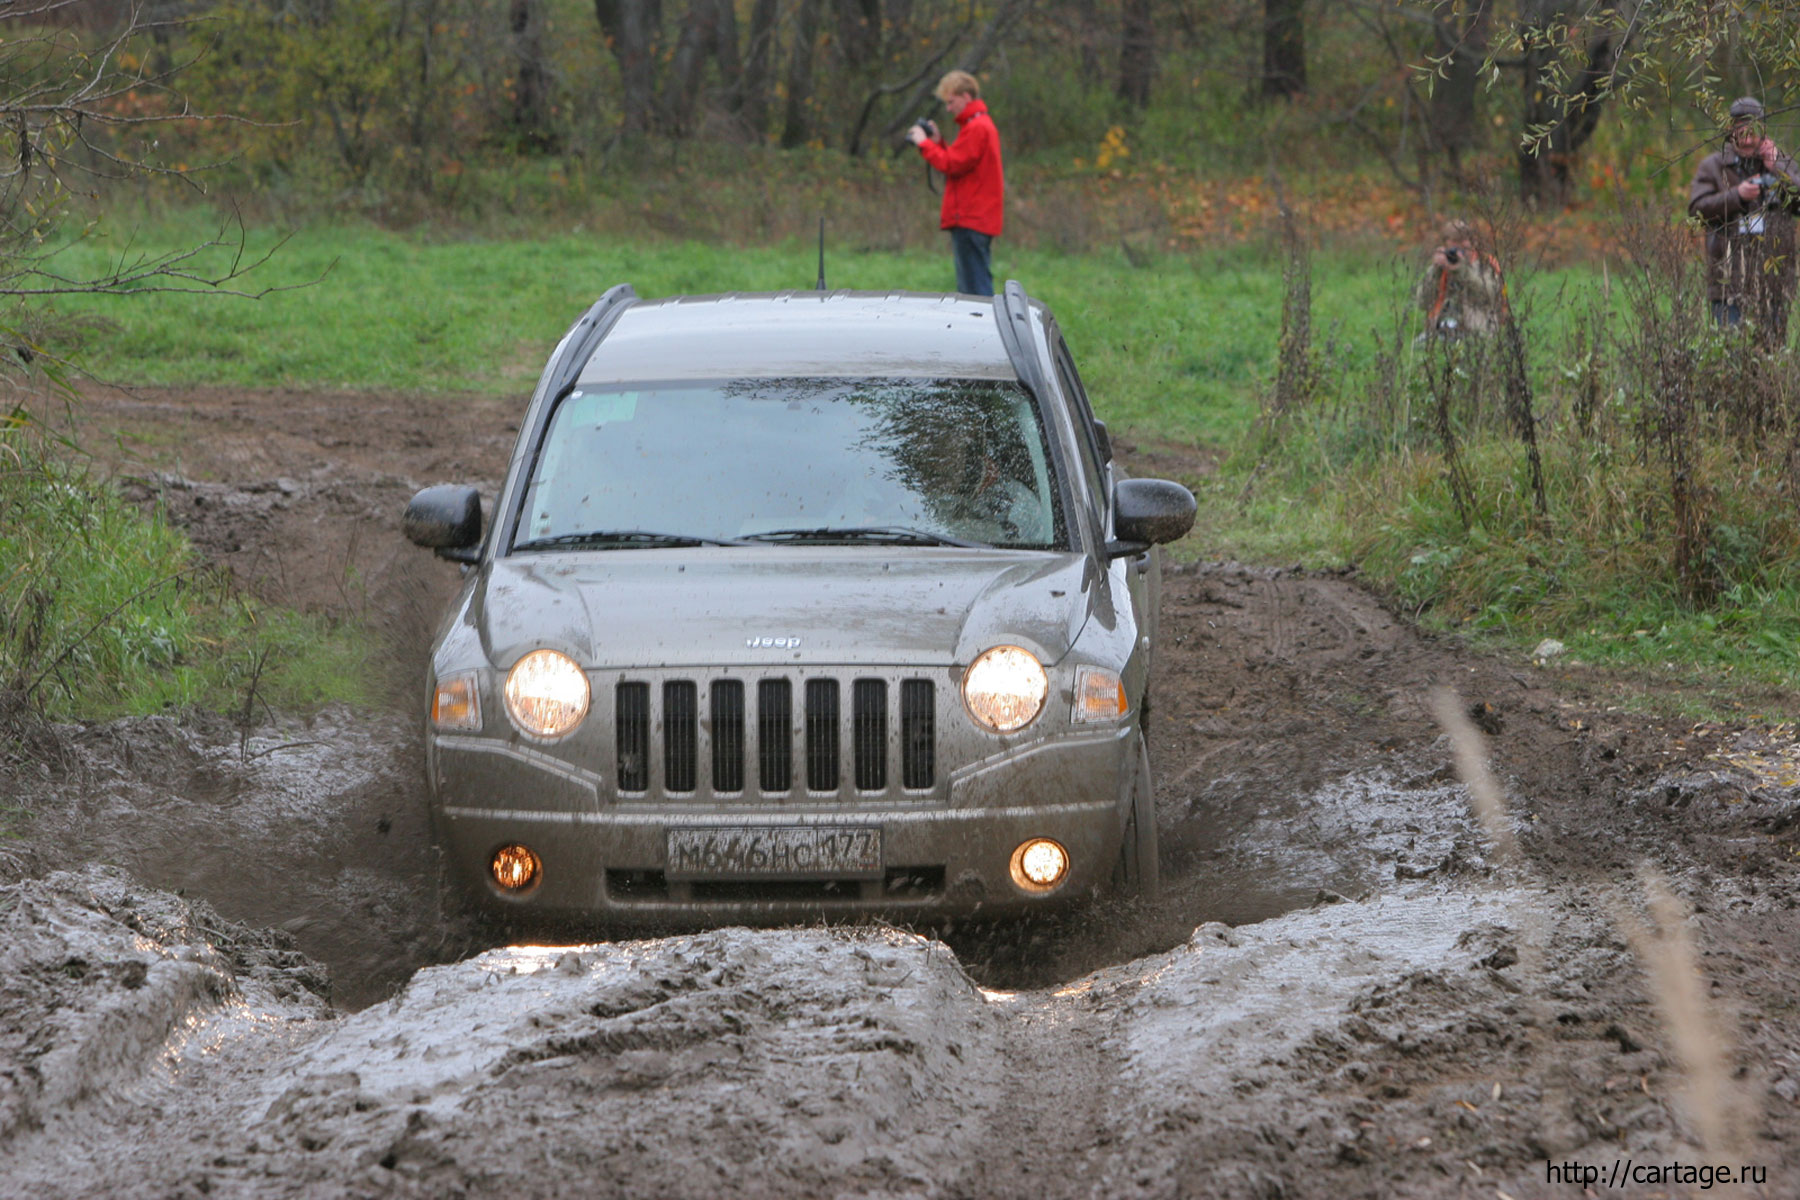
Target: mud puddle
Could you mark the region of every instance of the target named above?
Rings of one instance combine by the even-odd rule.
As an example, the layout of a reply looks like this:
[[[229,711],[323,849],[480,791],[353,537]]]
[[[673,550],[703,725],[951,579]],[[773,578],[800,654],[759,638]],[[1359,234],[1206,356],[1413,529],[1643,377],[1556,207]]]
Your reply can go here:
[[[1543,1197],[1547,1162],[1732,1162],[1761,1168],[1761,1185],[1650,1184],[1597,1191],[1604,1196],[1800,1196],[1800,800],[1794,730],[1662,722],[1621,712],[1594,674],[1486,657],[1414,628],[1347,577],[1203,561],[1168,571],[1151,732],[1167,890],[1154,905],[1093,907],[1056,921],[945,930],[942,941],[886,928],[731,930],[644,942],[489,948],[436,913],[411,715],[333,712],[241,730],[222,720],[161,718],[57,733],[55,756],[0,764],[0,797],[21,837],[0,849],[0,1196],[663,1195],[1390,1197]],[[119,467],[249,587],[278,602],[371,624],[392,653],[372,666],[409,714],[421,649],[456,573],[403,543],[398,511],[413,483],[499,478],[512,433],[504,400],[207,390],[89,398]],[[1642,907],[1646,863],[1669,879],[1694,944],[1704,1012],[1727,1060],[1733,1138],[1703,1146],[1683,1040],[1617,918]],[[1520,857],[1502,870],[1480,853],[1426,697],[1435,686],[1455,688],[1483,733],[1514,821]]]
[[[730,930],[650,941],[566,946],[509,946],[420,972],[392,999],[345,1017],[329,1016],[299,958],[170,895],[134,888],[122,874],[92,871],[15,885],[0,895],[0,908],[24,937],[8,952],[7,975],[41,980],[31,999],[51,1049],[36,1058],[36,1088],[7,1094],[8,1195],[81,1196],[117,1188],[119,1162],[132,1161],[136,1195],[551,1194],[572,1177],[600,1195],[833,1194],[1026,1194],[1003,1184],[991,1132],[1025,1122],[1040,1135],[1068,1113],[1106,1113],[1104,1143],[1036,1151],[1038,1176],[1061,1155],[1094,1185],[1131,1179],[1154,1195],[1179,1167],[1157,1132],[1175,1115],[1274,1073],[1271,1063],[1352,1019],[1358,1000],[1422,971],[1467,972],[1486,949],[1480,938],[1522,902],[1517,892],[1451,895],[1438,891],[1329,905],[1238,930],[1210,923],[1173,951],[1084,976],[1053,992],[1005,992],[979,987],[944,944],[894,930]],[[1049,1110],[1021,1074],[1074,1071],[1087,1084]],[[1016,1058],[1030,1027],[1050,1021],[1062,1050],[1047,1061]],[[1072,1044],[1086,1044],[1104,1070],[1068,1059]],[[0,1078],[22,1079],[16,1055]],[[148,1126],[181,1134],[143,1140]]]
[[[146,886],[205,901],[226,918],[291,933],[298,949],[328,966],[334,1003],[351,1010],[388,996],[419,966],[463,956],[473,948],[466,930],[445,923],[436,902],[414,723],[400,715],[331,708],[311,717],[245,731],[220,718],[179,723],[167,717],[125,721],[67,733],[55,776],[30,788],[25,840],[35,872],[99,863],[115,865]]]

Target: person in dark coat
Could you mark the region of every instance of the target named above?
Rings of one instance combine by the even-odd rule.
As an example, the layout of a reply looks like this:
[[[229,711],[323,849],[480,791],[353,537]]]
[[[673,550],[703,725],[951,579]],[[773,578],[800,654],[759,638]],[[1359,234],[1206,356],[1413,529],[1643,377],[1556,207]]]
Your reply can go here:
[[[979,94],[978,80],[965,71],[951,71],[940,80],[935,93],[959,125],[955,141],[946,145],[933,122],[923,122],[910,128],[908,136],[928,164],[946,176],[940,212],[940,226],[950,233],[959,294],[992,296],[991,243],[1003,230],[1004,183],[999,134]]]
[[[1800,213],[1800,167],[1766,134],[1764,106],[1754,97],[1742,97],[1731,104],[1725,146],[1701,160],[1691,184],[1688,211],[1704,225],[1708,300],[1714,320],[1730,327],[1749,320],[1759,338],[1776,345],[1785,344],[1788,312],[1795,285],[1795,216]]]

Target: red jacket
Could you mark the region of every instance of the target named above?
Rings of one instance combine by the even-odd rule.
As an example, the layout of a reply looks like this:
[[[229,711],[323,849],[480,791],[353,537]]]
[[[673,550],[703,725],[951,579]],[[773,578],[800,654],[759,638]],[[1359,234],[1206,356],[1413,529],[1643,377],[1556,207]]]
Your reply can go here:
[[[960,227],[996,237],[1002,233],[1004,184],[999,135],[983,101],[973,98],[956,118],[960,131],[952,144],[927,140],[918,146],[925,161],[947,177],[942,198],[940,228]]]

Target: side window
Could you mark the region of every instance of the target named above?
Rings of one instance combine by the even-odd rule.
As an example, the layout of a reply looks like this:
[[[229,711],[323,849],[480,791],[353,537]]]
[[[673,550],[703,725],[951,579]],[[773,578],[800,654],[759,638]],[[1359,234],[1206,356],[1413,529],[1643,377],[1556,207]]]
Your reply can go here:
[[[1108,498],[1090,421],[1087,415],[1087,402],[1066,352],[1059,344],[1055,362],[1059,386],[1071,406],[1071,422],[1075,427],[1078,453],[1089,496],[1097,511],[1104,515],[1108,508]]]
[[[1093,425],[1094,419],[1089,402],[1067,347],[1059,333],[1054,333],[1055,359],[1059,385],[1072,406],[1073,423],[1076,429],[1083,471],[1087,478],[1090,492],[1102,514],[1109,510],[1110,500],[1105,484],[1106,473]]]

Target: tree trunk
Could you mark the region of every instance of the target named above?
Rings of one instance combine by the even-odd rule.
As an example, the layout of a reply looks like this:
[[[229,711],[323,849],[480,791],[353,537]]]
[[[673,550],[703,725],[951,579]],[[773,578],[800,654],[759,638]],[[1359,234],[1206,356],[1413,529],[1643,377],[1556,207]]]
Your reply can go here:
[[[748,130],[760,141],[767,133],[774,50],[778,13],[778,0],[754,0],[749,19],[749,33],[739,91],[738,109]]]
[[[734,107],[740,92],[742,67],[739,52],[739,35],[734,0],[714,0],[714,9],[717,19],[717,33],[712,52],[718,65],[720,79]]]
[[[1474,149],[1476,129],[1475,111],[1480,68],[1487,52],[1491,7],[1480,1],[1470,13],[1448,13],[1435,21],[1433,59],[1441,64],[1431,97],[1428,117],[1432,152],[1444,154],[1453,170],[1460,170],[1462,156]]]
[[[1559,207],[1567,202],[1572,186],[1572,172],[1576,154],[1597,128],[1599,114],[1614,67],[1623,48],[1610,31],[1598,32],[1586,47],[1583,67],[1565,80],[1558,80],[1554,50],[1546,46],[1571,19],[1570,5],[1559,0],[1534,0],[1526,5],[1521,27],[1523,106],[1523,130],[1539,132],[1528,144],[1522,144],[1517,156],[1521,197],[1534,207]]]
[[[542,0],[510,0],[508,22],[513,63],[514,88],[509,119],[512,130],[522,146],[541,151],[554,149],[557,142],[550,111],[551,81],[543,43],[544,21]]]
[[[1032,0],[1002,0],[967,51],[963,52],[956,60],[957,68],[978,76],[988,55],[992,53],[1013,23],[1025,12]],[[935,87],[936,78],[924,78],[884,132],[889,136],[898,135],[925,106]]]
[[[1116,93],[1118,97],[1141,109],[1148,105],[1156,67],[1153,0],[1125,0],[1122,8]]]
[[[837,22],[837,39],[846,65],[853,69],[861,69],[878,60],[881,52],[882,30],[881,0],[836,0]]]
[[[1307,89],[1303,12],[1304,0],[1264,0],[1264,50],[1260,94],[1263,99],[1286,99],[1305,93]]]
[[[820,0],[801,0],[793,43],[791,47],[786,78],[787,92],[781,146],[790,149],[806,144],[812,137],[810,105],[814,72],[814,49],[818,31]]]
[[[1103,47],[1109,40],[1103,19],[1094,0],[1074,0],[1069,7],[1073,10],[1080,67],[1080,86],[1085,89],[1098,83],[1103,77]]]
[[[620,134],[629,141],[650,132],[654,124],[656,43],[661,24],[660,0],[595,0],[597,19],[620,69],[622,118]]]
[[[690,134],[707,59],[713,56],[720,36],[719,11],[729,0],[689,0],[688,9],[681,22],[681,29],[664,84],[664,95],[661,108],[663,128],[677,136]]]

